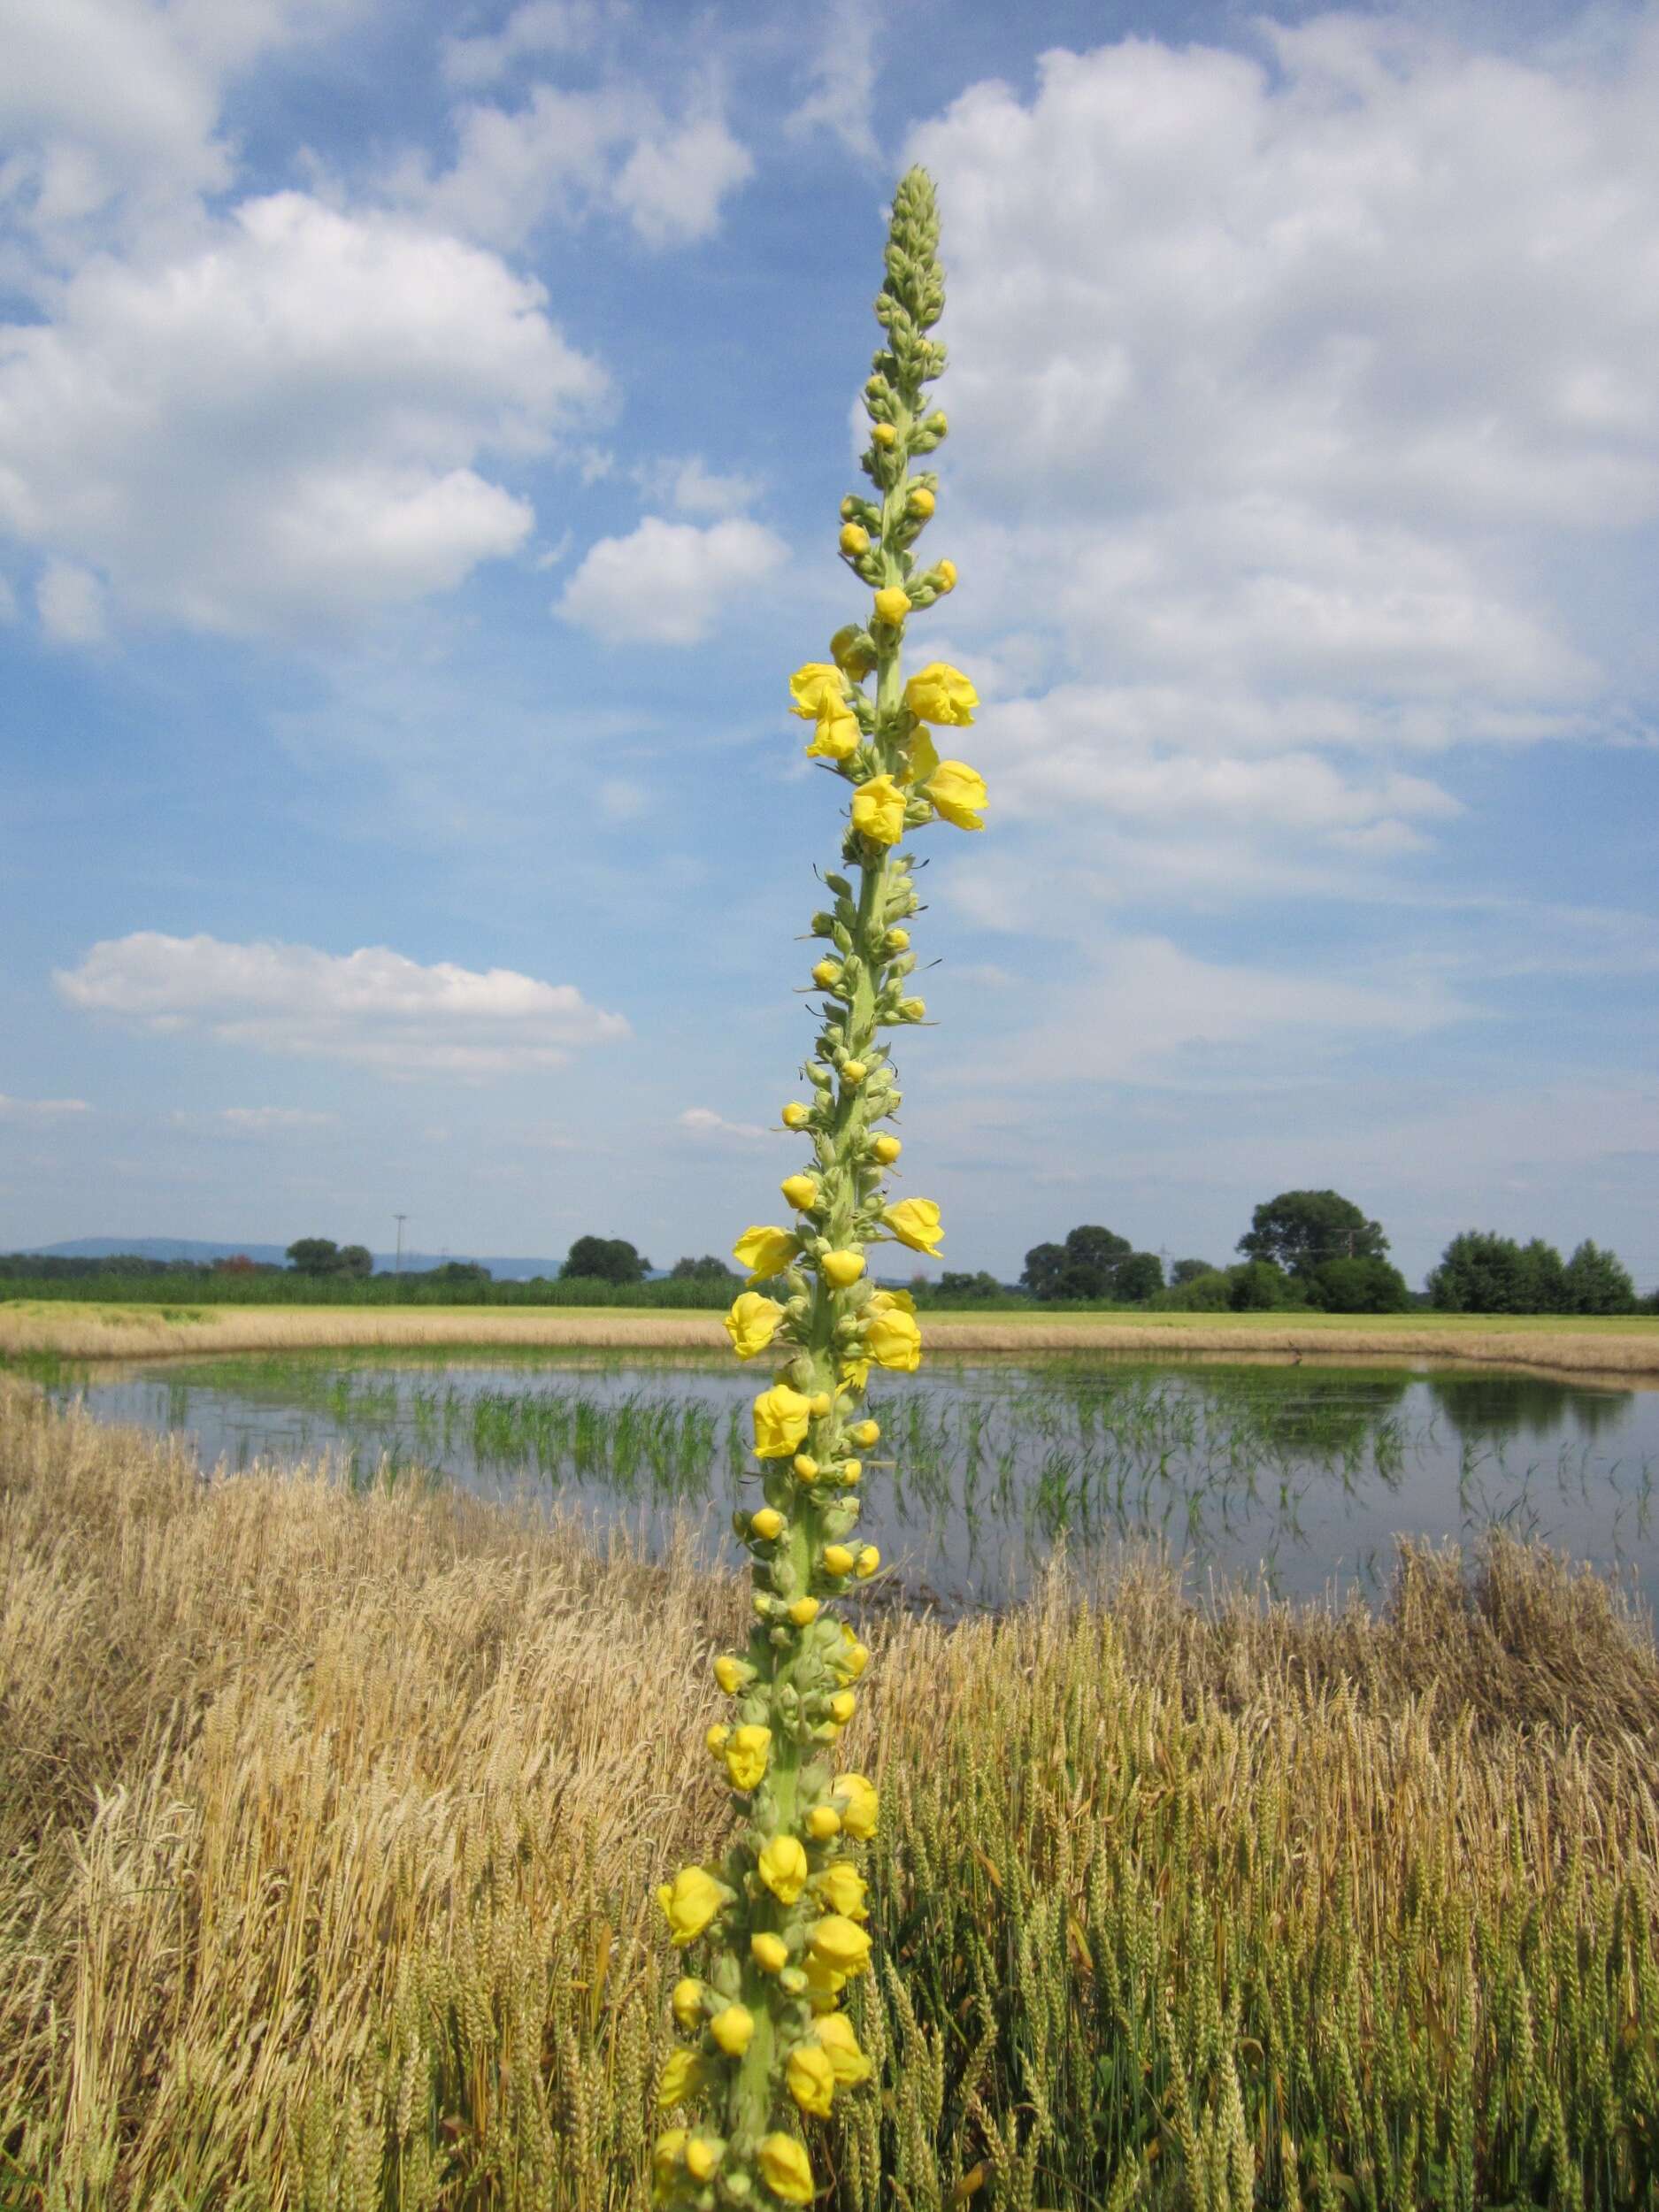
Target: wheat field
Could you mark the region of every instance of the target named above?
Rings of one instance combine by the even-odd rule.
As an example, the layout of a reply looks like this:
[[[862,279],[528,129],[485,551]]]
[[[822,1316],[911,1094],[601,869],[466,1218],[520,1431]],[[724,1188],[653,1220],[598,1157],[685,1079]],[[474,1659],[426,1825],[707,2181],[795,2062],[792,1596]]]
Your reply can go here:
[[[717,1701],[706,1663],[743,1616],[739,1580],[430,1486],[353,1496],[319,1474],[207,1480],[168,1445],[65,1415],[0,1379],[0,2204],[61,2212],[122,2208],[641,2208],[671,1963],[648,1901],[660,1877],[719,1830],[725,1801],[699,1741]],[[1602,1586],[1543,1555],[1501,1545],[1478,1563],[1407,1552],[1386,1615],[1222,1601],[1199,1610],[1149,1571],[1087,1593],[1055,1578],[1036,1603],[956,1624],[875,1614],[870,1697],[848,1755],[879,1761],[885,1815],[869,1868],[881,1978],[862,1987],[860,2033],[880,2078],[814,2155],[840,2212],[1186,2208],[1659,2204],[1659,1655]]]

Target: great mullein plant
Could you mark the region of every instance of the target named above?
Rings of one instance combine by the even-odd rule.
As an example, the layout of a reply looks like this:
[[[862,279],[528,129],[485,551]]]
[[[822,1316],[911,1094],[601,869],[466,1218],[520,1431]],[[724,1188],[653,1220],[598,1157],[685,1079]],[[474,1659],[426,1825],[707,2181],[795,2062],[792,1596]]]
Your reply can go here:
[[[987,790],[972,767],[939,756],[932,730],[970,723],[978,697],[960,671],[935,662],[904,680],[901,655],[907,622],[956,586],[950,561],[919,565],[914,549],[936,509],[936,474],[910,467],[945,438],[946,417],[926,407],[926,388],[944,368],[944,349],[929,335],[944,306],[933,188],[918,168],[896,190],[876,313],[887,337],[862,396],[872,428],[862,466],[872,489],[841,502],[841,557],[874,595],[868,618],[837,632],[828,661],[800,667],[789,681],[793,711],[814,726],[807,753],[849,786],[841,872],[823,876],[834,904],[811,919],[824,950],[810,976],[823,1003],[815,1057],[804,1067],[811,1098],[784,1106],[780,1119],[811,1151],[780,1187],[795,1224],[749,1227],[734,1248],[750,1279],[725,1320],[738,1357],[773,1359],[773,1381],[753,1402],[764,1502],[735,1517],[753,1563],[753,1624],[746,1652],[717,1657],[714,1675],[732,1709],[706,1739],[733,1789],[737,1831],[720,1861],[684,1868],[658,1892],[672,1939],[687,1958],[672,2004],[686,2041],[671,2055],[657,2093],[662,2108],[697,2116],[660,2136],[654,2158],[657,2200],[670,2208],[809,2203],[819,2185],[800,2131],[803,2116],[823,2118],[872,2071],[840,2000],[871,1962],[859,1849],[875,1832],[879,1794],[864,1774],[839,1770],[836,1751],[870,1655],[834,1601],[879,1567],[878,1550],[856,1536],[864,1459],[880,1436],[863,1406],[871,1366],[914,1372],[922,1346],[911,1298],[871,1282],[870,1247],[890,1240],[932,1256],[941,1246],[939,1208],[925,1197],[888,1202],[887,1180],[902,1145],[887,1129],[901,1102],[887,1033],[926,1018],[908,983],[916,961],[907,925],[918,908],[904,838],[938,820],[979,831]]]

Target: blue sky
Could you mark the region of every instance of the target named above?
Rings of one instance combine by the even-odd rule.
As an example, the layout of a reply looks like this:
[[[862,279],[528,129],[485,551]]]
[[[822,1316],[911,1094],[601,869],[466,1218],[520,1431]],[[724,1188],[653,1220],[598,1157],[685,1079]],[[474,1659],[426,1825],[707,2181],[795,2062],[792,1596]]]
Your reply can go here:
[[[1655,754],[1659,701],[1659,9],[1357,11],[957,4],[378,6],[346,0],[0,0],[0,624],[5,780],[0,841],[0,1248],[91,1233],[390,1242],[396,1211],[421,1249],[558,1254],[583,1231],[630,1236],[661,1264],[771,1217],[794,1150],[774,1125],[810,1033],[800,988],[812,860],[833,858],[837,785],[808,772],[783,685],[858,603],[833,550],[892,177],[919,157],[940,183],[952,352],[937,540],[964,579],[911,643],[972,673],[986,702],[966,752],[992,787],[985,835],[934,834],[919,944],[937,1023],[903,1046],[907,1188],[945,1207],[948,1264],[1016,1273],[1026,1247],[1087,1219],[1168,1252],[1225,1258],[1262,1197],[1333,1183],[1380,1217],[1414,1280],[1462,1226],[1607,1242],[1659,1282]]]

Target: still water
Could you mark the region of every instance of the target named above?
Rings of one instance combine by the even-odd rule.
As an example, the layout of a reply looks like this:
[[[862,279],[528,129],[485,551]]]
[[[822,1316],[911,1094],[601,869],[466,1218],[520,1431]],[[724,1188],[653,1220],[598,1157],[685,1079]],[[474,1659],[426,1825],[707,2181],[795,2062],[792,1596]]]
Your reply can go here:
[[[1150,1544],[1184,1563],[1190,1581],[1244,1574],[1290,1596],[1385,1584],[1400,1535],[1473,1541],[1490,1526],[1542,1540],[1619,1577],[1650,1609],[1659,1593],[1659,1393],[1490,1372],[1114,1359],[934,1359],[918,1378],[878,1377],[870,1398],[885,1434],[867,1462],[862,1534],[876,1541],[908,1590],[952,1607],[1003,1603],[1019,1595],[1059,1544],[1079,1563]],[[73,1370],[53,1386],[103,1417],[188,1436],[205,1469],[289,1466],[326,1455],[347,1481],[419,1481],[426,1470],[488,1494],[557,1500],[659,1545],[689,1521],[718,1547],[733,1505],[759,1502],[748,1446],[748,1399],[767,1379],[697,1356],[492,1352],[419,1357],[352,1353]]]

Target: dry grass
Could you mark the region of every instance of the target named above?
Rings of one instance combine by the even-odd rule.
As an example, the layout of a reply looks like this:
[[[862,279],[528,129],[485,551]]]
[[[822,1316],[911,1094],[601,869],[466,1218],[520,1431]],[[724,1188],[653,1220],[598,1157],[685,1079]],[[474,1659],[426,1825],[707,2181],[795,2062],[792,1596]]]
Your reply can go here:
[[[715,1703],[705,1662],[742,1616],[737,1579],[641,1561],[448,1491],[353,1498],[318,1479],[201,1481],[165,1444],[56,1414],[0,1378],[0,2203],[54,2212],[119,2208],[642,2207],[649,2101],[671,1973],[647,1900],[664,1868],[706,1849],[725,1813],[699,1740]],[[871,1875],[887,1978],[864,1996],[863,2035],[885,2068],[883,2093],[818,2154],[844,2212],[1156,2206],[1654,2205],[1659,2198],[1659,1655],[1599,1584],[1527,1553],[1500,1548],[1468,1578],[1454,1558],[1407,1554],[1389,1617],[1233,1605],[1202,1614],[1155,1578],[1133,1578],[1090,1603],[1061,1587],[1001,1621],[886,1620],[852,1755],[879,1765],[888,1807]]]
[[[1052,1316],[1038,1312],[990,1316],[933,1315],[925,1318],[929,1345],[940,1352],[1132,1351],[1196,1355],[1439,1361],[1571,1373],[1640,1386],[1659,1378],[1659,1318],[1584,1319],[1423,1315],[1402,1320],[1388,1317],[1249,1314],[1195,1317],[1177,1314]],[[724,1349],[727,1342],[717,1315],[617,1309],[165,1307],[51,1301],[0,1302],[0,1357],[46,1353],[84,1358],[434,1346],[685,1349]]]

